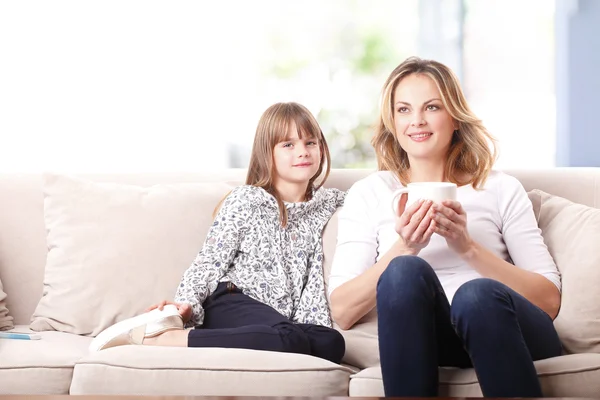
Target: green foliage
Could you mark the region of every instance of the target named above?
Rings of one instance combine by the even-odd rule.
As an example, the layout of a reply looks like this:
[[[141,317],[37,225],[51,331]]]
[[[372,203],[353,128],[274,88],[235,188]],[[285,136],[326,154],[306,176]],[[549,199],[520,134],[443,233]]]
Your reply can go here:
[[[353,62],[357,71],[364,74],[372,74],[379,73],[382,69],[390,64],[395,59],[393,50],[390,42],[386,38],[386,36],[379,32],[370,32],[362,38],[362,43],[361,43],[363,50],[360,57]]]

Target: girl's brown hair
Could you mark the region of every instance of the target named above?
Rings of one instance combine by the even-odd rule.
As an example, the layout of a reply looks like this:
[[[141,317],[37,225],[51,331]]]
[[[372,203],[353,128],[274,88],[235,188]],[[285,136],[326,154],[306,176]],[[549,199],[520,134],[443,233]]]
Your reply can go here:
[[[330,154],[327,143],[318,122],[306,107],[294,102],[277,103],[269,107],[260,118],[256,131],[245,184],[261,187],[276,198],[280,212],[280,219],[282,226],[286,226],[288,217],[287,212],[280,194],[277,191],[274,185],[275,171],[273,152],[275,145],[287,139],[291,127],[295,127],[299,139],[310,138],[317,138],[321,152],[321,158],[317,172],[309,181],[305,195],[305,201],[311,200],[314,189],[319,189],[326,180],[330,172]],[[222,200],[215,210],[215,215],[220,207]],[[321,180],[317,181],[323,175]]]
[[[409,173],[410,165],[407,153],[398,143],[394,125],[394,92],[400,81],[409,75],[416,74],[424,75],[432,79],[440,92],[443,104],[451,116],[458,123],[458,128],[454,133],[448,153],[444,173],[446,179],[459,185],[472,184],[474,188],[480,188],[484,184],[495,161],[497,154],[495,146],[495,140],[482,123],[469,108],[457,77],[450,68],[438,62],[430,60],[425,60],[415,57],[410,57],[395,68],[385,82],[381,96],[379,121],[372,143],[376,152],[379,170],[388,170],[394,173],[404,186],[409,182]]]

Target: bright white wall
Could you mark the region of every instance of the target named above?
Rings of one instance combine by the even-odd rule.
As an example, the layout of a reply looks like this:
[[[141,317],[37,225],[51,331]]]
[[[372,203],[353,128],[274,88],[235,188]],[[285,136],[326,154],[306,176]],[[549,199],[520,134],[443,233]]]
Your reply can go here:
[[[237,165],[245,165],[257,121],[266,107],[277,101],[300,101],[319,118],[335,155],[352,150],[341,136],[335,139],[332,132],[346,133],[361,120],[375,123],[374,112],[380,87],[390,71],[408,55],[418,54],[419,26],[428,23],[419,17],[419,0],[302,0],[218,0],[157,1],[153,0],[20,0],[0,2],[0,172],[24,172],[50,170],[85,172],[192,171],[231,166],[229,148],[242,155]],[[486,1],[468,0],[465,36],[463,83],[471,106],[501,143],[500,167],[544,167],[554,165],[555,145],[553,22],[554,4],[551,0],[511,0],[511,8],[502,0]],[[369,32],[382,33],[388,42],[374,53],[386,60],[381,71],[359,75],[348,68],[349,60],[359,59],[365,48],[359,45]],[[292,69],[289,77],[272,72]]]
[[[193,170],[226,166],[224,135],[237,131],[236,110],[247,107],[248,95],[240,63],[251,50],[252,34],[243,28],[250,23],[240,1],[235,4],[237,12],[229,7],[232,2],[182,1],[61,0],[57,1],[5,1],[0,4],[0,171],[72,170],[79,171],[138,171]],[[255,125],[259,115],[255,111],[251,125]]]
[[[415,0],[406,0],[401,4],[386,0],[372,8],[369,0],[359,0],[349,7],[344,0],[306,0],[302,2],[275,0],[164,1],[146,0],[21,0],[0,3],[0,88],[0,171],[27,171],[56,170],[91,172],[190,171],[245,163],[259,117],[268,106],[279,101],[303,102],[316,116],[322,108],[354,107],[358,103],[376,104],[381,79],[377,78],[376,90],[369,89],[373,97],[365,97],[362,80],[349,81],[335,71],[339,54],[357,52],[350,48],[357,38],[341,43],[346,26],[350,35],[356,35],[362,25],[378,28],[393,5],[413,14]],[[276,66],[287,68],[288,64],[297,70],[289,79],[280,79],[270,71]],[[228,148],[241,153],[243,159],[237,163],[230,162]],[[416,38],[410,33],[403,36],[403,47],[410,47]],[[415,18],[411,19],[400,31],[414,32]],[[386,23],[398,30],[394,19]]]

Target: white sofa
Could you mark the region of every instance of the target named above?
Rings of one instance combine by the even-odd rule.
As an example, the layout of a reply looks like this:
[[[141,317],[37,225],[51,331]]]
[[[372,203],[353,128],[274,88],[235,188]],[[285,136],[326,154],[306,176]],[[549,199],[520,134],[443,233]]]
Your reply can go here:
[[[161,298],[171,299],[180,277],[199,248],[212,218],[212,211],[218,200],[232,187],[243,182],[246,171],[233,169],[212,173],[184,174],[91,175],[81,176],[0,174],[0,325],[13,322],[3,313],[2,287],[7,296],[4,302],[18,331],[37,330],[43,339],[34,341],[0,339],[0,394],[232,395],[291,396],[383,396],[383,390],[378,362],[375,312],[370,313],[352,329],[344,332],[348,346],[343,366],[309,356],[245,350],[176,348],[125,346],[88,354],[91,337],[104,327],[135,314]],[[563,305],[556,323],[566,348],[564,357],[536,362],[545,396],[592,397],[600,393],[600,176],[600,169],[566,169],[506,171],[520,179],[527,191],[536,189],[572,200],[576,205],[538,191],[530,194],[544,237],[563,274]],[[473,370],[441,369],[441,394],[451,396],[482,396]],[[333,170],[327,185],[345,190],[372,171],[360,170]],[[337,213],[324,230],[326,275],[334,252],[337,222]]]

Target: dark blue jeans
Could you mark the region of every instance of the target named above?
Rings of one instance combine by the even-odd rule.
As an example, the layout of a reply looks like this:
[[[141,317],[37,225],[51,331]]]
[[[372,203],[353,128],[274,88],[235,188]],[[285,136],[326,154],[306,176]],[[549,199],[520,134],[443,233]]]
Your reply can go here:
[[[398,397],[402,396],[425,397],[438,395],[438,366],[450,366],[475,369],[484,397],[543,397],[533,361],[561,355],[562,348],[552,320],[545,312],[505,285],[492,279],[477,279],[467,282],[458,289],[450,305],[443,289],[432,267],[420,257],[403,256],[393,259],[379,280],[377,287],[377,303],[380,356],[385,395]]]
[[[188,347],[211,347],[251,349],[306,354],[325,359],[339,364],[345,352],[345,342],[343,336],[336,330],[328,327],[312,324],[295,324],[273,308],[246,295],[232,283],[225,282],[219,284],[216,290],[207,299],[203,304],[205,315],[203,325],[191,330],[188,335]]]

